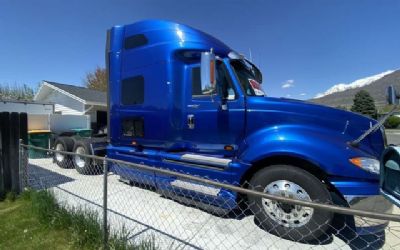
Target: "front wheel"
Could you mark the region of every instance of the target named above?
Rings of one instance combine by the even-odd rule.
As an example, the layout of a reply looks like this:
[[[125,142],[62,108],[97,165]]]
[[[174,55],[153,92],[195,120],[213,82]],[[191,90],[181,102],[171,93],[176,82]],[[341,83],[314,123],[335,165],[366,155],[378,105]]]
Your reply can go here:
[[[295,241],[307,241],[316,240],[328,230],[333,216],[332,212],[296,205],[287,204],[273,200],[262,198],[258,196],[250,195],[248,198],[250,203],[250,207],[261,227],[271,233],[283,238]],[[308,201],[314,201],[322,203],[331,203],[331,197],[325,185],[319,179],[302,169],[293,166],[285,165],[274,165],[258,171],[250,181],[250,187],[258,191],[267,193],[273,195]]]

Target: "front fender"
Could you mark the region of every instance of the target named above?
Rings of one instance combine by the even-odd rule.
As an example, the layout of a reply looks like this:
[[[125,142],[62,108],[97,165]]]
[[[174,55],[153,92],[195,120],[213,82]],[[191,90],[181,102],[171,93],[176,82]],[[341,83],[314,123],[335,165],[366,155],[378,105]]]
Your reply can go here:
[[[322,128],[296,125],[284,125],[267,128],[264,128],[249,135],[239,149],[239,159],[244,162],[253,164],[258,161],[275,156],[289,156],[303,159],[313,163],[320,168],[329,176],[352,178],[373,179],[377,179],[377,176],[369,173],[351,164],[348,159],[355,157],[372,157],[362,151],[347,144],[347,139],[344,134]]]

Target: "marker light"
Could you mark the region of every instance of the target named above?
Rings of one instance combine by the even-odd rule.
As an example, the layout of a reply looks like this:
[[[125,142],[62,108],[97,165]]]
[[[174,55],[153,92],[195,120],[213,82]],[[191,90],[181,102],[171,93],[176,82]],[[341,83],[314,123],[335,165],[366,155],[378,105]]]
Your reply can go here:
[[[355,157],[357,158],[353,158],[349,159],[350,162],[358,167],[362,168],[362,169],[372,173],[379,174],[380,170],[380,162],[377,160],[373,158],[361,157]]]

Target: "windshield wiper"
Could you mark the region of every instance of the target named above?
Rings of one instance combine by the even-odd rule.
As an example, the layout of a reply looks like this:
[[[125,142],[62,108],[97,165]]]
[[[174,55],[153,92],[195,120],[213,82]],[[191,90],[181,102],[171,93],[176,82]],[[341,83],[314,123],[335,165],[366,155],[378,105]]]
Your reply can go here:
[[[395,105],[389,113],[388,113],[384,116],[373,126],[361,135],[361,136],[354,140],[349,143],[351,146],[358,147],[361,141],[367,137],[370,134],[374,132],[381,127],[388,118],[395,113],[398,106],[399,105]]]

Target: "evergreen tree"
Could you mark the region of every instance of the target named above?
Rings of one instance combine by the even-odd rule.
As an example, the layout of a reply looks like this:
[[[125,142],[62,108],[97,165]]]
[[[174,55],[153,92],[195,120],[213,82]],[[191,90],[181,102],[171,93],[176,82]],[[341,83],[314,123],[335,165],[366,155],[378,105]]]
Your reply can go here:
[[[20,85],[16,84],[12,85],[6,84],[0,84],[0,100],[15,100],[30,101],[33,99],[34,95],[34,89],[25,84]]]
[[[351,107],[351,111],[355,112],[374,118],[376,118],[377,115],[377,111],[375,105],[374,100],[370,94],[367,91],[363,90],[359,90],[361,91],[357,92],[353,101],[353,106]]]

